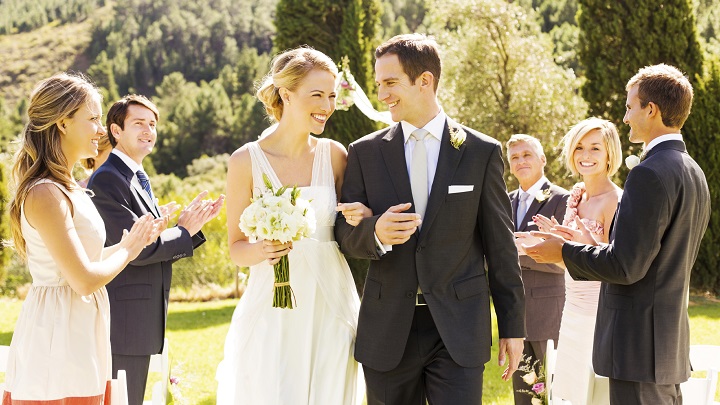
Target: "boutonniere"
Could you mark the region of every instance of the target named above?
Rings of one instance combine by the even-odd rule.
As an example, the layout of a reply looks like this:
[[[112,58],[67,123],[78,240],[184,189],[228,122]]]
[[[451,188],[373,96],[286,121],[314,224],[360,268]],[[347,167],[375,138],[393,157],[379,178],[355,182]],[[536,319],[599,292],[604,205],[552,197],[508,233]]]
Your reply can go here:
[[[461,127],[457,126],[457,127],[449,127],[450,137],[450,142],[454,148],[459,150],[460,146],[465,142],[467,135],[465,131]]]
[[[535,194],[535,199],[539,202],[541,203],[546,200],[551,196],[550,189],[548,188],[543,190],[538,190]]]
[[[631,170],[641,162],[640,157],[639,157],[635,155],[630,155],[625,158],[625,163],[627,167]]]

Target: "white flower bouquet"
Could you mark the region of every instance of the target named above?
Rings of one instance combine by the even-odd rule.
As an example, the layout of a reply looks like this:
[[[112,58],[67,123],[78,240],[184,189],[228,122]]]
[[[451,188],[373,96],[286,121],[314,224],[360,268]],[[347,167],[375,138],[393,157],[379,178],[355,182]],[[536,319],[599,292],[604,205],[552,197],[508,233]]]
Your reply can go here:
[[[257,197],[252,199],[250,204],[243,212],[240,218],[239,228],[249,237],[258,240],[274,240],[284,243],[300,240],[313,234],[316,228],[315,214],[308,200],[300,198],[300,190],[296,186],[291,189],[285,186],[275,190],[266,174],[262,175],[267,190]],[[293,295],[289,280],[289,261],[286,254],[274,266],[274,284],[273,307],[293,309]]]

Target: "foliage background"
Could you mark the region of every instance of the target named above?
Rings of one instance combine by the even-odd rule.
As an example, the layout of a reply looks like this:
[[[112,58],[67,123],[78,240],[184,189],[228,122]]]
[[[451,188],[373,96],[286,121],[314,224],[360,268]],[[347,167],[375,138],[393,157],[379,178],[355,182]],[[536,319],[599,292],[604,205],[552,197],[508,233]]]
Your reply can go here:
[[[693,112],[684,131],[689,150],[704,169],[711,187],[713,207],[720,203],[720,176],[718,142],[720,131],[720,81],[718,77],[720,3],[712,0],[674,0],[657,3],[634,0],[360,0],[126,0],[4,0],[0,2],[0,150],[0,161],[10,163],[14,139],[22,129],[29,91],[37,81],[53,73],[69,69],[86,73],[101,87],[107,106],[121,95],[135,91],[149,96],[160,106],[159,141],[146,165],[161,201],[175,200],[184,205],[205,188],[215,195],[224,190],[227,155],[256,136],[270,124],[254,96],[255,84],[266,74],[273,53],[306,43],[339,60],[344,54],[350,56],[351,70],[374,102],[373,49],[384,39],[405,32],[425,32],[435,36],[445,51],[439,99],[447,112],[462,122],[505,142],[512,133],[529,133],[543,140],[548,158],[547,176],[565,187],[574,183],[558,160],[558,140],[571,125],[587,115],[602,115],[615,121],[625,136],[628,129],[621,123],[624,101],[624,83],[641,66],[662,61],[676,64],[690,73],[697,94]],[[225,212],[203,230],[210,238],[194,258],[177,262],[173,290],[190,291],[205,288],[215,292],[183,295],[196,298],[231,294],[238,271],[227,259]],[[719,265],[720,213],[714,212],[692,279],[694,288],[720,293]],[[353,109],[335,114],[325,134],[346,144],[379,127]],[[24,267],[5,247],[0,262],[0,294],[13,294],[30,279]],[[357,283],[362,284],[364,261],[352,263]],[[509,190],[516,187],[513,177],[506,173]],[[0,233],[5,232],[6,217],[1,217]],[[623,172],[614,180],[622,185]],[[7,185],[4,173],[0,193]],[[626,144],[628,153],[637,149]]]

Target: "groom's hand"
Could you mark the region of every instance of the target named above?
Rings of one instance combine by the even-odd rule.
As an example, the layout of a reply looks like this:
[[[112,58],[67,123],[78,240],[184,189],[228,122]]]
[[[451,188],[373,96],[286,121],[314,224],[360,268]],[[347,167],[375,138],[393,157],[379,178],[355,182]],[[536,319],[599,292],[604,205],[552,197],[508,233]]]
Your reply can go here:
[[[421,218],[419,214],[413,213],[404,213],[411,207],[411,203],[403,203],[389,208],[386,212],[381,215],[375,225],[375,232],[380,242],[384,245],[395,245],[405,243],[417,229],[421,222]]]
[[[518,368],[522,356],[524,344],[524,338],[501,338],[499,341],[499,348],[498,363],[500,367],[506,363],[506,355],[509,357],[507,366],[502,375],[502,379],[505,381],[511,380],[513,374]]]

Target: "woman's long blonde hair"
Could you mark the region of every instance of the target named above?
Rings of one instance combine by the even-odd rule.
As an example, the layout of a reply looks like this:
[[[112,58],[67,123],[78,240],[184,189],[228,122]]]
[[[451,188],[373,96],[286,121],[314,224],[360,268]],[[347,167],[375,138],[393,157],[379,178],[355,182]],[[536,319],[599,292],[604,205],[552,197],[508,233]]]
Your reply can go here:
[[[94,97],[101,97],[97,88],[82,75],[59,73],[38,83],[31,93],[28,109],[28,122],[21,135],[20,148],[16,153],[11,175],[14,192],[10,204],[10,223],[12,243],[22,259],[26,260],[26,244],[21,229],[21,208],[32,186],[40,179],[49,178],[59,183],[69,190],[76,188],[67,160],[61,149],[61,134],[58,128],[60,120],[71,117]]]

